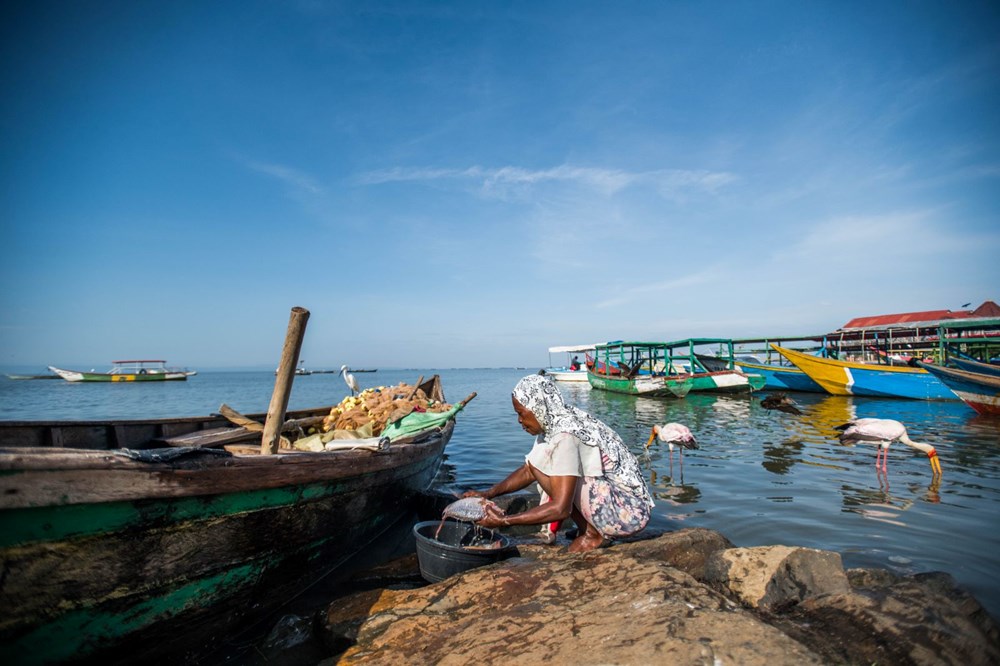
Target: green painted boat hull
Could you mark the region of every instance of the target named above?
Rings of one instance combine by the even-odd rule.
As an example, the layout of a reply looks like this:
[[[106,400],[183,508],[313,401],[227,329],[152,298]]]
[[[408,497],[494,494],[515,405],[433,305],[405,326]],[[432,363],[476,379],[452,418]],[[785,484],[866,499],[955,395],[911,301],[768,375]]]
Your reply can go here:
[[[225,465],[233,458],[176,466],[152,465],[145,483],[155,483],[160,476],[177,496],[137,498],[133,500],[76,502],[55,497],[49,505],[0,509],[0,563],[5,574],[0,593],[0,607],[17,610],[0,616],[0,659],[5,663],[48,663],[85,658],[135,661],[210,652],[228,629],[259,617],[331,571],[412,509],[413,499],[432,482],[455,423],[451,422],[425,441],[401,445],[384,459],[376,453],[273,455],[288,480],[285,484],[262,456],[236,474]],[[60,483],[59,472],[4,470],[0,471],[0,490]],[[217,492],[183,494],[199,474],[212,474],[206,481],[222,485]],[[360,473],[341,473],[335,468],[355,460],[364,466]],[[247,487],[246,479],[257,473],[262,487]],[[240,486],[226,492],[226,484]]]
[[[656,397],[682,398],[692,389],[693,383],[690,378],[660,377],[641,376],[631,379],[619,376],[609,376],[588,372],[588,381],[592,388],[623,394]]]
[[[748,393],[762,389],[766,384],[766,378],[760,375],[745,375],[741,373],[723,371],[710,373],[695,373],[692,377],[693,384],[691,390],[693,392],[738,393]]]

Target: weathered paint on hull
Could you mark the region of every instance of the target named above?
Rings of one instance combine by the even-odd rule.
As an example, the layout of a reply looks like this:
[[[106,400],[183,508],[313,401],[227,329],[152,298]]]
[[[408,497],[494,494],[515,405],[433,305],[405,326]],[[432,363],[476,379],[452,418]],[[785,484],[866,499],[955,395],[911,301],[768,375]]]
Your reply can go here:
[[[977,412],[986,415],[1000,415],[1000,377],[971,372],[959,369],[946,368],[920,363],[922,367],[935,376],[953,391],[955,395]]]
[[[737,363],[737,368],[747,374],[755,374],[765,377],[764,389],[787,390],[821,393],[827,393],[822,387],[799,369],[777,366],[771,366],[764,364],[744,363]]]
[[[692,386],[691,391],[695,392],[748,393],[763,388],[766,382],[765,378],[759,375],[747,375],[730,371],[718,371],[707,373],[695,373],[692,377]]]
[[[929,400],[955,400],[956,396],[947,386],[925,370],[919,368],[869,365],[818,357],[773,345],[774,349],[784,356],[828,392],[834,395],[848,395],[903,398]]]
[[[949,358],[948,364],[965,371],[990,375],[996,377],[1000,377],[1000,365],[985,363],[959,358]]]
[[[681,378],[658,376],[639,376],[631,379],[618,376],[609,377],[604,375],[588,372],[588,380],[592,388],[623,394],[656,397],[668,397],[683,398],[692,389],[693,383],[690,378]]]
[[[150,657],[188,648],[191,641],[201,643],[234,623],[270,609],[333,568],[348,555],[384,530],[432,480],[453,427],[452,423],[436,440],[425,444],[420,456],[406,457],[407,463],[352,477],[230,493],[10,509],[0,512],[1,556],[5,573],[0,606],[18,609],[16,615],[0,619],[0,657],[5,663],[50,662],[91,656],[135,660],[146,651]]]

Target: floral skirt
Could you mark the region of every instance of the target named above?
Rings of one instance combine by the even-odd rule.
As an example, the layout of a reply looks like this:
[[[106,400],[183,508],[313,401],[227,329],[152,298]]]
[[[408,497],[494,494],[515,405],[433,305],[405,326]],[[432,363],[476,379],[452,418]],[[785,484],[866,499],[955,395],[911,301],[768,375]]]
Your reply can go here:
[[[650,507],[644,498],[626,491],[609,481],[607,477],[583,477],[577,487],[576,504],[587,521],[606,537],[617,537],[630,535],[638,532],[646,526],[650,517]]]

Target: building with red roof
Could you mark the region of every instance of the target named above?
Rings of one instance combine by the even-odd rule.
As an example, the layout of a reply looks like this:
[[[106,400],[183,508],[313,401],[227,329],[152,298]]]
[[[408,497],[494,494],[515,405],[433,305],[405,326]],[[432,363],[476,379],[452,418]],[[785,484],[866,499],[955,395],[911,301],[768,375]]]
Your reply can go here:
[[[934,310],[917,312],[860,317],[850,320],[837,331],[854,331],[862,329],[914,328],[925,327],[937,327],[942,323],[960,320],[1000,317],[1000,307],[994,301],[986,301],[975,310]]]

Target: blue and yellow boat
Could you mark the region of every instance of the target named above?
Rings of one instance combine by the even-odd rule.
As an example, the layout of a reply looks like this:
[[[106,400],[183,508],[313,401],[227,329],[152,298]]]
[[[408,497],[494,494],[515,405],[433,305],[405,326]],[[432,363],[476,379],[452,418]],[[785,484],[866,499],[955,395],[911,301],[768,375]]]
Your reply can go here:
[[[916,367],[868,364],[814,356],[775,345],[771,346],[829,393],[844,396],[853,395],[858,396],[891,397],[927,400],[955,400],[956,396],[946,385],[922,368]]]

